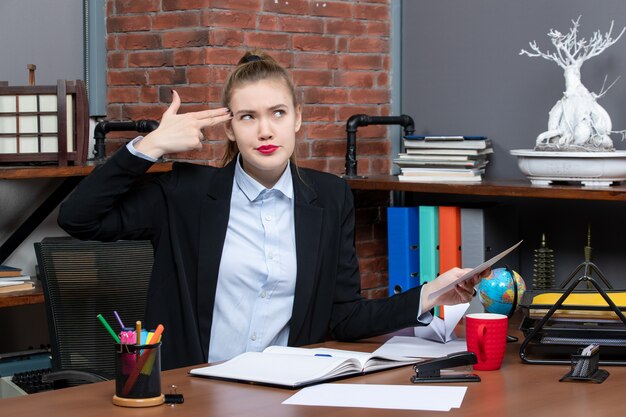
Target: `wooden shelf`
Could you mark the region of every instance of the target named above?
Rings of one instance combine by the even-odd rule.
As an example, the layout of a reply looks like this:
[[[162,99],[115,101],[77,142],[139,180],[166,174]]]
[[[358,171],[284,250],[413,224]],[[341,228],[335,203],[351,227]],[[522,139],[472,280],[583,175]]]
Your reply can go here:
[[[41,285],[38,281],[34,289],[22,291],[18,291],[0,294],[0,308],[31,304],[39,304],[44,302],[43,291]]]
[[[603,201],[626,201],[626,185],[597,188],[585,187],[577,185],[562,185],[536,186],[525,180],[485,180],[481,183],[473,184],[441,183],[422,183],[400,182],[396,176],[372,176],[366,178],[348,179],[349,186],[354,190],[403,191],[408,192],[423,193],[502,197],[556,199],[590,200]]]
[[[91,163],[86,165],[65,167],[53,166],[4,166],[0,167],[0,179],[24,179],[47,178],[56,178],[79,177],[88,175],[98,165]],[[150,173],[165,172],[171,170],[172,166],[172,162],[155,163],[148,172]]]

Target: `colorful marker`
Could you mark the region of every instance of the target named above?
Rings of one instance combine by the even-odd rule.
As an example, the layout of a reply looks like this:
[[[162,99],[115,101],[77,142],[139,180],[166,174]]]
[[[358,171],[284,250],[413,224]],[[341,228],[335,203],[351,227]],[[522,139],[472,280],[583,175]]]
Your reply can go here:
[[[126,326],[125,327],[120,317],[117,312],[118,311],[113,311],[114,314],[116,318],[122,329],[124,329]]]
[[[120,343],[120,340],[116,333],[113,331],[111,327],[101,314],[98,314],[97,317],[106,329],[114,339],[116,343]]]

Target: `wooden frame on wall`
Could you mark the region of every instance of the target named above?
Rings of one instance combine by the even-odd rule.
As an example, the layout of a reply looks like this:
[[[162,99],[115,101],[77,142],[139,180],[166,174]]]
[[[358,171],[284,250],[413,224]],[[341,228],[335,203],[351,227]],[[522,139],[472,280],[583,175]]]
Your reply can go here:
[[[0,84],[0,163],[49,163],[56,162],[59,166],[82,165],[87,161],[89,126],[89,114],[85,83],[81,80],[71,81],[59,80],[56,86],[11,86]]]

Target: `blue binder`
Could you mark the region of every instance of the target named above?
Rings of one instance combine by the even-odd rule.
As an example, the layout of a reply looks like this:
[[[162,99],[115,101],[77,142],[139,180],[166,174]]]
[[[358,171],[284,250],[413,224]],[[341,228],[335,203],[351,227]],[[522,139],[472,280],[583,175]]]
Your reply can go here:
[[[419,207],[388,207],[387,211],[388,229],[388,261],[389,267],[388,282],[389,296],[408,290],[407,289],[420,285],[419,270]]]

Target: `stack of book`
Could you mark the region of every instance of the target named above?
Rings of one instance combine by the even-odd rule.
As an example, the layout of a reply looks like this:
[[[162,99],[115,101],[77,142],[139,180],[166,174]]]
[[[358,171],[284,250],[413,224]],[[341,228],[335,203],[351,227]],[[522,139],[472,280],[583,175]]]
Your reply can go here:
[[[34,283],[28,275],[23,275],[20,268],[13,267],[4,265],[0,265],[0,294],[9,292],[29,290],[34,288]]]
[[[423,182],[481,182],[488,161],[487,156],[493,152],[491,141],[483,136],[425,136],[411,135],[404,138],[405,153],[400,153],[394,161],[401,169],[401,173],[398,177],[400,181]]]

